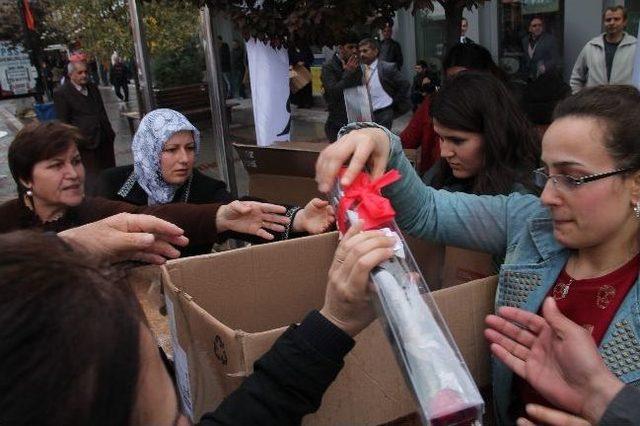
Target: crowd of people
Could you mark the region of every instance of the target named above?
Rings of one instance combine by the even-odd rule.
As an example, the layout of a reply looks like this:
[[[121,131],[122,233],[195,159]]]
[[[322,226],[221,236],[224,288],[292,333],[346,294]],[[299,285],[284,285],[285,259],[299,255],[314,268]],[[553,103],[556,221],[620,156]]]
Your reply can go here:
[[[337,179],[346,187],[364,170],[376,178],[395,168],[402,177],[382,190],[395,209],[398,226],[406,233],[421,239],[493,254],[498,278],[495,315],[487,316],[485,334],[494,357],[492,372],[494,413],[497,424],[604,425],[640,425],[639,392],[640,364],[637,359],[640,324],[638,313],[640,274],[640,90],[627,84],[623,59],[631,36],[623,32],[627,11],[616,5],[604,10],[606,33],[586,45],[571,76],[574,94],[564,93],[551,101],[552,115],[545,124],[536,123],[521,102],[528,96],[494,63],[488,51],[461,34],[460,42],[447,52],[441,81],[422,64],[417,86],[423,96],[408,127],[399,135],[390,131],[394,115],[410,110],[410,85],[398,70],[403,60],[390,40],[391,26],[384,27],[384,42],[347,36],[321,72],[330,114],[325,130],[332,143],[320,153],[316,166],[318,190],[328,194]],[[56,93],[64,121],[31,124],[19,132],[9,147],[8,162],[19,196],[0,205],[0,328],[0,424],[124,424],[187,425],[172,378],[130,287],[114,265],[125,260],[161,264],[167,259],[210,252],[212,244],[232,237],[258,243],[326,232],[335,222],[335,213],[325,200],[313,199],[304,207],[277,205],[253,198],[234,199],[223,182],[203,175],[194,167],[200,148],[200,132],[184,115],[169,109],[152,110],[142,120],[132,140],[133,166],[93,165],[106,159],[95,150],[114,141],[101,112],[87,104],[101,95],[88,83],[84,64],[69,65],[69,81]],[[323,394],[338,375],[358,333],[375,320],[368,273],[393,254],[394,239],[356,223],[342,236],[329,271],[324,306],[293,324],[255,364],[253,373],[213,411],[203,416],[199,424],[296,424],[320,407]],[[553,41],[544,37],[544,21],[534,18],[522,46],[528,49],[526,73],[537,78],[554,70]],[[371,97],[372,122],[348,122],[343,90],[363,84]],[[422,148],[422,169],[416,170],[402,151],[405,146]],[[397,59],[390,62],[380,59],[382,53]]]

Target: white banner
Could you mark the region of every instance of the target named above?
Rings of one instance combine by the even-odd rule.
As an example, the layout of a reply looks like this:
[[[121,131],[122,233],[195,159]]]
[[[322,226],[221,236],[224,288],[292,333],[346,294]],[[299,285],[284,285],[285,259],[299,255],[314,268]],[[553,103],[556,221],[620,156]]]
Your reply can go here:
[[[267,146],[280,141],[289,141],[290,137],[291,119],[289,99],[290,92],[289,83],[289,63],[287,50],[282,48],[277,50],[262,42],[251,38],[246,44],[246,48],[250,75],[253,110],[257,141],[258,146]]]
[[[632,83],[636,88],[640,89],[640,41],[636,43],[636,48],[634,64],[633,72]],[[637,35],[638,37],[640,34],[640,21],[639,23]]]

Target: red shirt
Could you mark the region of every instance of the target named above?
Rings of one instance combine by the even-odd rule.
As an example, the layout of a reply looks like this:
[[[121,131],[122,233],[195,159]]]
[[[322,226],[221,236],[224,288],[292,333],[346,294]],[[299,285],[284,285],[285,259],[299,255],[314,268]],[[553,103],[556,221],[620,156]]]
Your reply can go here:
[[[600,344],[608,328],[624,299],[634,284],[640,271],[640,253],[618,269],[604,276],[595,278],[576,280],[568,275],[565,269],[560,273],[554,285],[547,295],[554,298],[560,311],[571,320],[590,331],[596,344]],[[523,404],[535,403],[547,406],[552,406],[527,383],[523,380],[519,379],[514,383],[520,394]],[[520,415],[524,415],[523,405]]]
[[[438,136],[433,127],[433,123],[430,114],[430,97],[426,96],[412,117],[408,125],[399,135],[404,149],[416,149],[421,146],[420,174],[422,174],[437,162],[440,158],[440,146]]]

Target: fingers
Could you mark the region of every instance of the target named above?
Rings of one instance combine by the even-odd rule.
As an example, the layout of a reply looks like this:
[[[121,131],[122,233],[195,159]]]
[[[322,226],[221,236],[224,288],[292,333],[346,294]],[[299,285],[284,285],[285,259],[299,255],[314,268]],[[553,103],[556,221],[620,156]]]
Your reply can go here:
[[[554,426],[587,426],[591,424],[586,420],[571,414],[558,410],[535,404],[526,404],[526,412],[532,419],[542,423]],[[533,423],[520,423],[520,418],[518,421],[518,425],[529,424]]]
[[[188,245],[189,241],[189,240],[186,236],[180,235],[182,236],[168,236],[164,234],[157,234],[154,238],[159,239],[165,241],[175,246],[184,247]]]
[[[336,250],[333,273],[336,281],[348,300],[358,300],[366,293],[369,280],[369,274],[373,268],[393,255],[394,239],[385,236],[381,231],[369,231],[357,233],[352,236],[346,234],[340,250]],[[340,259],[341,254],[346,254],[346,258]]]
[[[500,316],[508,321],[520,324],[530,330],[535,334],[539,334],[542,329],[548,325],[545,319],[534,313],[513,307],[501,307],[498,311]]]
[[[586,330],[570,320],[560,312],[555,301],[552,297],[547,297],[543,304],[542,311],[544,317],[552,329],[555,335],[562,339],[565,336],[573,331],[579,336],[581,334],[591,342],[592,339]]]
[[[277,224],[284,225],[288,225],[290,222],[290,218],[278,214],[266,213],[262,213],[261,218],[262,221]]]
[[[328,201],[320,199],[321,198],[315,198],[311,200],[311,202],[314,207],[319,209],[327,207],[329,205]]]
[[[527,419],[525,418],[518,418],[517,421],[517,426],[536,426],[536,425]]]
[[[266,240],[268,240],[270,241],[274,239],[274,236],[265,230],[261,228],[259,228],[254,234]],[[281,232],[283,231],[279,231],[277,232]]]
[[[330,191],[334,184],[336,178],[342,166],[351,156],[355,150],[356,146],[348,134],[339,139],[338,141],[326,148],[321,152],[316,164],[316,180],[320,192],[326,193]]]
[[[161,265],[165,263],[167,259],[162,256],[155,254],[142,251],[132,252],[128,259],[132,260],[152,264]]]
[[[285,214],[287,210],[284,206],[275,204],[255,202],[243,202],[252,207],[256,206],[260,208],[263,213],[274,213],[280,215]]]
[[[160,238],[156,238],[153,234],[143,233],[125,233],[120,240],[124,243],[119,249],[120,257],[125,258],[130,258],[134,257],[138,260],[149,258],[152,259],[152,263],[158,263],[161,257],[164,264],[164,259],[172,259],[180,256],[180,252],[174,248],[172,244]]]
[[[492,329],[499,334],[529,348],[532,346],[535,341],[537,333],[535,334],[530,331],[511,322],[504,318],[494,315],[488,315],[485,319],[485,323]],[[502,308],[498,312],[503,313]]]
[[[502,346],[496,343],[492,343],[490,346],[491,352],[503,363],[511,370],[516,374],[522,378],[526,378],[526,365],[524,360],[515,356]],[[486,337],[486,330],[485,335]]]
[[[160,234],[170,236],[180,236],[184,234],[184,231],[179,227],[169,222],[150,215],[138,214],[124,214],[127,225],[126,231],[131,232],[143,232],[155,234]]]
[[[286,228],[282,225],[275,223],[266,221],[262,221],[261,228],[259,228],[265,230],[270,230],[276,232],[284,232]]]

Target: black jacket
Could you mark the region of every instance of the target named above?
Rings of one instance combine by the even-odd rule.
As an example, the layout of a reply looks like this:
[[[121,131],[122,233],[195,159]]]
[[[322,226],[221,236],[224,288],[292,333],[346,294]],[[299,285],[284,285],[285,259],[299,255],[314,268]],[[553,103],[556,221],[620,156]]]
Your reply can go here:
[[[403,63],[403,57],[402,50],[400,44],[396,41],[392,39],[387,39],[380,42],[380,52],[379,59],[386,62],[394,63],[399,71],[402,67]]]
[[[344,98],[344,89],[357,86],[361,84],[363,75],[360,67],[353,71],[344,71],[342,61],[336,53],[332,58],[323,65],[321,73],[321,78],[324,89],[324,97],[328,107],[328,116],[327,123],[334,127],[339,128],[347,124],[347,116]]]
[[[327,122],[339,128],[347,124],[347,115],[344,100],[344,89],[357,86],[362,84],[363,75],[361,67],[352,72],[344,71],[341,61],[337,54],[325,64],[322,69],[322,81],[325,91],[324,96],[328,105],[329,115]],[[411,109],[410,92],[411,84],[397,68],[395,64],[378,60],[378,71],[381,84],[386,93],[393,99],[393,109],[396,116],[402,115]]]
[[[392,105],[395,117],[401,115],[407,112],[411,109],[410,92],[411,83],[404,76],[395,66],[395,64],[379,60],[377,66],[381,84],[386,93],[394,100]]]
[[[521,39],[521,44],[523,51],[522,61],[520,70],[526,77],[534,79],[538,76],[538,65],[544,65],[546,73],[554,70],[559,66],[560,60],[558,45],[554,36],[548,33],[542,33],[536,43],[532,57],[530,57],[528,52],[529,44],[529,35],[526,36]]]
[[[101,173],[96,195],[113,200],[122,201],[137,205],[148,205],[148,198],[147,194],[141,186],[136,181],[132,180],[132,186],[127,191],[123,188],[132,175],[134,169],[132,164],[108,169]],[[184,185],[177,190],[172,203],[181,202],[185,202],[197,204],[216,203],[227,203],[235,200],[232,196],[226,189],[226,184],[222,181],[206,176],[196,169],[193,169],[193,177],[189,189],[188,194],[185,194],[188,185]]]
[[[53,92],[54,105],[58,119],[63,122],[78,127],[87,140],[87,144],[80,148],[90,149],[94,149],[102,144],[107,145],[112,145],[115,138],[115,134],[109,121],[98,87],[90,82],[87,85],[88,96],[82,95],[73,85],[69,79],[65,83]]]
[[[323,395],[330,384],[334,381],[344,364],[343,358],[354,346],[354,340],[314,310],[297,326],[293,325],[275,342],[273,347],[254,364],[254,372],[241,385],[238,389],[228,396],[214,412],[206,414],[201,419],[200,426],[228,425],[299,425],[305,415],[315,412],[319,408]]]
[[[136,205],[146,206],[148,202],[147,194],[135,178],[133,165],[109,168],[100,174],[95,195],[112,200],[121,201]],[[222,181],[207,176],[193,168],[192,179],[177,190],[171,203],[184,203],[203,204],[216,203],[227,204],[236,199],[226,190],[226,184]],[[184,257],[210,253],[212,249],[212,244],[190,244],[186,247],[180,249],[181,256]],[[228,231],[219,235],[221,241],[229,238],[233,238],[256,244],[268,242],[262,238]],[[270,231],[274,236],[276,241],[300,236],[305,234],[291,232],[289,228],[281,233]],[[298,210],[296,206],[287,206],[287,215],[293,221]],[[242,197],[241,200],[252,201],[265,201],[260,199],[249,197]]]

